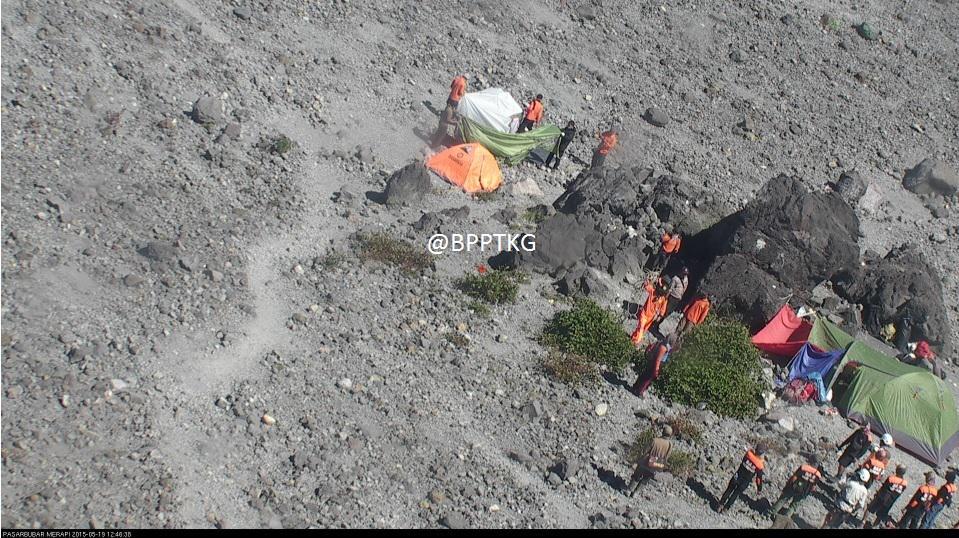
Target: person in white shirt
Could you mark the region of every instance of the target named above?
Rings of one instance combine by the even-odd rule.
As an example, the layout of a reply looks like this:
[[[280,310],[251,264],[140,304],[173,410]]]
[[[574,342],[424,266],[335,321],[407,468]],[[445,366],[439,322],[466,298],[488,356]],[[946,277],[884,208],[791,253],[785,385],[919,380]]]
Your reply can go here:
[[[827,515],[823,523],[822,528],[837,528],[848,522],[858,528],[857,521],[863,519],[868,496],[868,490],[865,484],[870,479],[870,472],[865,469],[861,469],[848,479],[842,492],[836,500],[834,507]]]

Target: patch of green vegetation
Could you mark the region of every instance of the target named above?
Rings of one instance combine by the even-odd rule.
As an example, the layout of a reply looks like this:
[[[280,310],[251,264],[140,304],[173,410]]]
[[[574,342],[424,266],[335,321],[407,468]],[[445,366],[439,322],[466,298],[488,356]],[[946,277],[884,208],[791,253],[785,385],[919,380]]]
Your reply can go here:
[[[491,270],[481,274],[469,274],[456,281],[455,286],[468,296],[491,304],[515,303],[519,285],[528,281],[528,277],[523,273],[517,271]]]
[[[336,251],[331,251],[321,258],[319,260],[320,267],[327,270],[331,270],[339,268],[345,265],[346,259],[345,255]]]
[[[544,221],[547,217],[545,211],[540,210],[536,207],[526,209],[523,216],[524,220],[530,223],[537,224],[537,225]]]
[[[540,366],[547,375],[556,380],[571,385],[588,385],[599,381],[599,372],[596,364],[586,357],[572,353],[565,353],[551,349],[547,355],[540,360]]]
[[[271,150],[274,154],[282,155],[294,149],[296,145],[291,139],[284,135],[281,135],[272,141]]]
[[[358,245],[358,254],[360,259],[366,261],[374,261],[397,267],[408,273],[421,272],[433,266],[433,260],[431,256],[425,249],[417,248],[407,241],[395,237],[388,233],[378,232],[369,234],[358,234],[356,238]]]
[[[763,380],[758,350],[751,344],[749,330],[739,322],[717,317],[712,317],[692,330],[684,339],[682,346],[664,366],[660,376],[655,383],[660,395],[673,402],[694,406],[704,401],[708,408],[719,415],[740,418],[754,417],[765,384]]]
[[[485,319],[491,318],[491,312],[488,306],[484,303],[480,301],[472,301],[466,307],[479,317]]]
[[[500,197],[499,191],[494,191],[492,192],[482,192],[474,194],[474,199],[481,202],[489,202],[494,201]]]
[[[823,27],[825,29],[832,32],[839,32],[843,28],[844,24],[843,20],[839,17],[831,14],[825,14],[820,18],[820,23]]]
[[[667,470],[673,475],[684,478],[690,476],[696,464],[695,458],[690,454],[684,451],[680,450],[674,448],[670,453],[667,459]]]
[[[683,417],[674,417],[667,420],[668,424],[672,430],[675,437],[697,444],[702,441],[702,433],[699,427],[687,418]]]
[[[564,352],[581,355],[616,372],[622,372],[626,366],[640,359],[640,354],[635,348],[618,319],[612,312],[604,309],[591,300],[584,299],[576,302],[572,309],[557,313],[545,328],[541,339],[544,344]]]

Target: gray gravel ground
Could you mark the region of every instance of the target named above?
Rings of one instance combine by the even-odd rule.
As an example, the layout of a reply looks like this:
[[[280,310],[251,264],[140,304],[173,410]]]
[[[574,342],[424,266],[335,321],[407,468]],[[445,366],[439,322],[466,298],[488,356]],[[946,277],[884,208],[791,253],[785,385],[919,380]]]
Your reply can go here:
[[[481,253],[443,255],[420,277],[358,261],[350,237],[356,230],[386,230],[422,245],[429,233],[411,228],[423,213],[468,207],[468,215],[443,216],[441,230],[479,233],[532,229],[521,217],[503,225],[493,214],[552,201],[583,166],[569,158],[556,174],[525,165],[503,171],[507,184],[532,178],[546,194],[540,199],[504,194],[477,200],[440,183],[420,205],[389,210],[366,195],[382,191],[389,173],[423,155],[436,115],[455,73],[472,73],[471,87],[503,86],[519,99],[543,92],[548,122],[576,119],[586,133],[569,151],[587,161],[593,144],[587,135],[619,117],[625,127],[620,148],[608,163],[647,166],[685,176],[739,207],[770,177],[791,172],[815,188],[856,168],[881,192],[880,202],[861,214],[864,246],[882,253],[904,242],[916,242],[941,274],[955,342],[959,340],[959,215],[952,200],[915,196],[899,186],[905,170],[931,156],[959,170],[958,3],[945,1],[662,3],[526,1],[520,2],[268,1],[3,1],[2,29],[2,352],[2,521],[5,527],[433,527],[767,527],[770,522],[744,503],[722,516],[708,509],[752,436],[778,437],[783,448],[771,456],[770,502],[804,450],[820,450],[849,434],[845,422],[807,407],[796,411],[797,433],[733,421],[648,398],[641,401],[613,382],[576,390],[545,378],[536,363],[545,352],[534,338],[547,318],[564,307],[541,275],[522,286],[517,305],[493,307],[490,319],[475,317],[452,281],[486,260]],[[696,472],[688,482],[668,476],[631,500],[614,487],[628,476],[624,447],[657,417],[687,416],[704,428]],[[797,523],[817,526],[826,512],[816,499],[801,509]],[[852,26],[865,21],[880,31],[878,40],[864,39]],[[915,484],[925,467],[899,452]],[[469,336],[465,350],[447,341],[451,331]],[[955,506],[940,517],[941,527],[959,519]],[[824,29],[824,13],[840,21]],[[550,471],[564,459],[566,473]]]

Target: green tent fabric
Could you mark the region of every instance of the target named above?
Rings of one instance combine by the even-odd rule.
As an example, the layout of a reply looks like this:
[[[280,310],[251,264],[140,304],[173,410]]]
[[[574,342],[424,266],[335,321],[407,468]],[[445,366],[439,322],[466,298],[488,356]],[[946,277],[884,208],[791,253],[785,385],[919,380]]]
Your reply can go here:
[[[807,340],[822,351],[845,350],[856,340],[845,332],[836,325],[823,318],[819,317],[815,321]]]
[[[861,423],[871,423],[875,432],[892,434],[899,447],[933,466],[942,465],[951,452],[959,445],[959,415],[952,392],[939,378],[924,370],[901,363],[897,360],[877,353],[856,341],[846,353],[851,357],[843,362],[856,361],[860,366],[842,376],[835,390],[839,395],[835,406],[849,418]]]
[[[514,165],[524,160],[531,150],[537,148],[551,149],[562,134],[558,127],[551,125],[542,126],[523,133],[503,133],[483,126],[465,117],[461,117],[459,123],[461,136],[464,141],[479,143],[495,155],[503,159],[508,165]]]
[[[928,372],[918,367],[905,364],[897,359],[884,354],[859,341],[853,341],[843,356],[837,363],[834,369],[829,375],[829,379],[825,381],[828,387],[833,387],[839,378],[841,373],[848,363],[853,361],[869,367],[870,369],[892,378],[919,372]],[[834,388],[834,393],[839,394],[843,389],[838,386]]]

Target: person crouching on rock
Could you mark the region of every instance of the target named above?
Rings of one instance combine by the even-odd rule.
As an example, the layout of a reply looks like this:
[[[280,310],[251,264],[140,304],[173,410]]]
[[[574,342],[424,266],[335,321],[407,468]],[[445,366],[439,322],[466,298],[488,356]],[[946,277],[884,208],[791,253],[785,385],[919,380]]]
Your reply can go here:
[[[692,327],[700,325],[706,318],[710,310],[711,302],[708,296],[703,293],[699,293],[694,297],[693,301],[686,306],[683,311],[683,316],[679,322],[672,338],[674,344],[680,340]]]
[[[666,469],[669,456],[672,450],[672,444],[668,440],[661,438],[654,438],[648,450],[641,454],[636,467],[626,488],[626,492],[629,497],[633,497],[640,486],[650,479],[654,477],[656,472],[661,472]]]
[[[865,484],[869,479],[869,471],[861,469],[846,481],[844,489],[837,499],[833,507],[823,521],[822,528],[838,528],[848,521],[851,525],[858,519],[860,514],[864,514],[868,494],[868,490]]]
[[[746,491],[751,483],[756,482],[757,493],[761,493],[765,468],[765,463],[763,456],[769,448],[763,443],[759,443],[752,449],[747,450],[738,468],[731,478],[725,491],[718,502],[717,512],[722,513],[733,505],[740,495]]]

